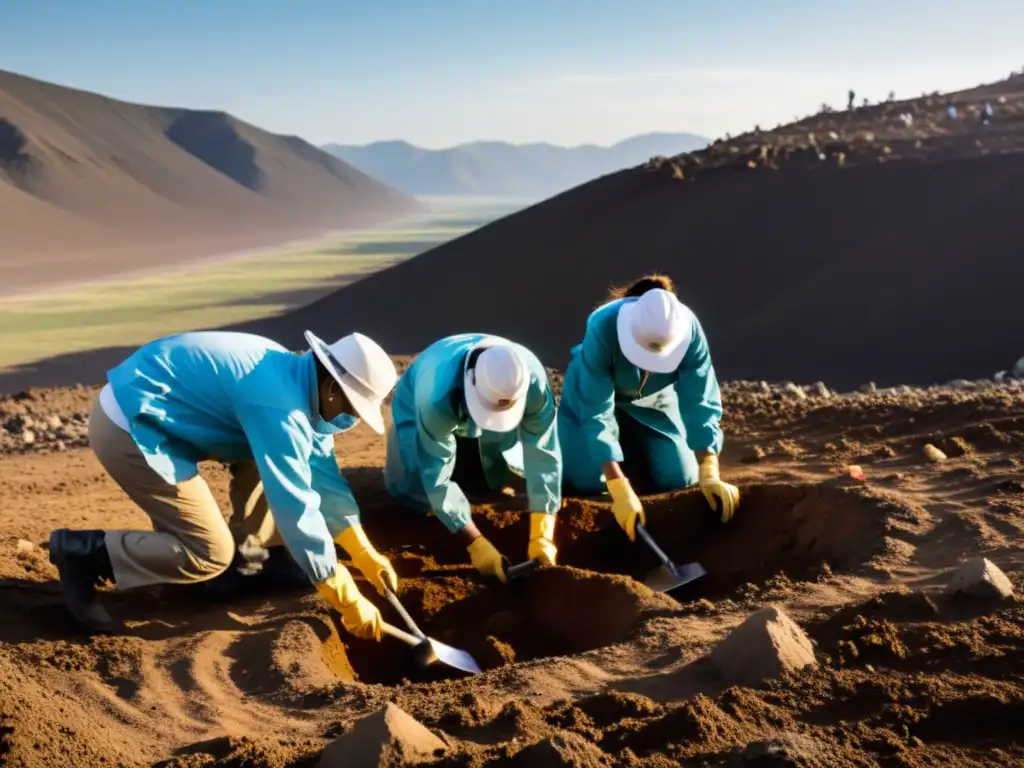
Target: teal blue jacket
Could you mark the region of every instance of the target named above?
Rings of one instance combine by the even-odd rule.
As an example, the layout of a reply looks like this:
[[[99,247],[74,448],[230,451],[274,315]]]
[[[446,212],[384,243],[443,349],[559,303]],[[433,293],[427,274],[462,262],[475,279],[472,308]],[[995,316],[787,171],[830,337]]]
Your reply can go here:
[[[530,511],[556,514],[561,505],[562,468],[554,399],[544,367],[534,354],[521,345],[513,344],[529,369],[530,378],[524,415],[518,429],[505,433],[484,432],[472,421],[465,403],[463,378],[465,360],[473,348],[487,342],[512,343],[500,337],[482,334],[460,334],[441,339],[425,349],[402,375],[396,387],[392,408],[393,426],[397,433],[401,456],[389,455],[386,476],[392,488],[415,484],[421,487],[406,489],[407,495],[416,496],[422,490],[435,514],[450,531],[458,531],[471,520],[470,504],[461,489],[451,479],[456,453],[456,437],[479,437],[483,467],[489,478],[508,468],[504,457],[520,444]]]
[[[355,418],[345,415],[328,424],[319,414],[315,361],[310,351],[299,356],[271,340],[248,334],[221,332],[191,332],[150,341],[107,374],[114,396],[129,422],[131,434],[150,467],[172,485],[196,476],[200,460],[215,459],[224,462],[255,460],[274,519],[288,550],[314,583],[332,576],[337,564],[333,538],[360,519],[358,506],[336,463],[332,436],[357,424]]]
[[[615,426],[615,410],[620,407],[643,424],[649,410],[678,411],[685,429],[687,446],[695,452],[709,451],[720,454],[724,437],[720,425],[722,410],[720,392],[704,332],[697,318],[693,316],[692,341],[676,371],[666,374],[650,373],[644,382],[644,372],[625,358],[618,343],[617,318],[620,306],[637,299],[627,298],[610,302],[597,309],[589,316],[583,341],[571,350],[572,358],[566,372],[560,404],[561,416],[579,427],[599,463],[624,461]]]

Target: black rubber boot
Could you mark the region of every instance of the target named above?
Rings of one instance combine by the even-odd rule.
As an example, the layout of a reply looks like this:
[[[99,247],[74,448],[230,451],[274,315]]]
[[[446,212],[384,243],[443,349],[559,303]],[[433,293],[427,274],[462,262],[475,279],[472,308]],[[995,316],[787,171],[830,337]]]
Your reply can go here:
[[[76,619],[97,632],[108,632],[116,629],[120,626],[102,605],[96,592],[96,587],[105,581],[114,582],[111,564],[105,543],[105,532],[101,530],[79,530],[59,529],[52,532],[49,538],[49,561],[57,567],[65,604]]]

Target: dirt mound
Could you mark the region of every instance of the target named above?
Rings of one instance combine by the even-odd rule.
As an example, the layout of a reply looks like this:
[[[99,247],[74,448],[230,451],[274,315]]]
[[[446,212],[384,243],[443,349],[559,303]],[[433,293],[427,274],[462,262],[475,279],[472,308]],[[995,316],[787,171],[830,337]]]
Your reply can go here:
[[[5,214],[0,236],[0,287],[12,292],[179,262],[183,259],[276,243],[345,227],[366,225],[421,209],[419,203],[295,137],[273,135],[223,113],[152,107],[124,102],[0,71],[0,206]]]
[[[1022,269],[1017,246],[1024,232],[1014,193],[1024,178],[1024,95],[1010,88],[991,126],[967,116],[956,122],[939,119],[945,99],[913,100],[789,126],[764,138],[745,136],[688,157],[712,167],[689,182],[636,168],[605,176],[491,224],[286,315],[241,326],[295,344],[304,330],[356,324],[394,352],[415,353],[442,335],[476,329],[506,335],[534,349],[548,365],[564,368],[571,348],[582,339],[586,315],[605,298],[609,285],[626,282],[647,271],[667,271],[707,329],[717,370],[725,379],[818,380],[849,390],[865,382],[930,384],[962,376],[987,378],[1023,355],[1015,310]],[[738,160],[766,142],[787,147],[811,132],[823,143],[836,132],[851,160],[808,170],[787,162],[777,171],[769,164],[752,169]],[[941,142],[946,149],[915,159],[883,131],[899,110],[918,109],[936,119],[916,121],[910,142]],[[395,322],[394,303],[416,308],[418,323]],[[972,321],[934,328],[951,307]],[[995,96],[966,92],[951,98],[977,106]],[[480,286],[501,283],[502,302]],[[712,287],[728,286],[729,302],[720,301]],[[988,141],[1000,146],[985,155]]]
[[[1019,591],[1024,570],[1024,486],[1020,482],[1024,400],[1017,388],[894,389],[847,396],[797,398],[790,387],[727,384],[729,426],[723,471],[744,493],[738,515],[724,526],[695,491],[646,497],[649,529],[675,561],[700,560],[709,575],[666,596],[637,584],[657,562],[642,546],[625,541],[604,500],[568,499],[556,531],[561,563],[503,589],[468,566],[464,546],[435,521],[397,508],[382,488],[382,439],[361,427],[338,439],[338,458],[359,502],[368,533],[400,573],[402,601],[429,636],[472,653],[486,670],[478,676],[416,666],[410,649],[398,641],[366,642],[345,635],[315,595],[253,577],[231,597],[201,588],[167,588],[104,596],[130,629],[125,636],[89,637],[67,618],[44,545],[52,527],[139,526],[145,521],[82,448],[20,450],[0,458],[0,604],[0,759],[12,765],[313,768],[327,747],[393,702],[446,744],[431,764],[463,767],[531,764],[655,766],[682,764],[743,765],[1019,765],[1024,757],[1017,730],[1024,705],[1024,611],[1019,603],[967,600],[944,591],[957,567],[981,556],[1000,568]],[[783,611],[811,638],[816,663],[752,686],[734,685],[714,662],[713,649],[746,620],[771,607]],[[525,556],[528,526],[519,488],[472,498],[478,527],[515,563]],[[0,403],[7,417],[71,419],[88,408],[94,390],[32,391]],[[221,503],[226,502],[227,472],[213,463],[202,467]],[[920,449],[930,442],[949,452],[947,462],[930,463]],[[756,462],[736,460],[755,444],[766,449]],[[385,600],[372,596],[389,621],[400,622]],[[857,481],[846,470],[855,457],[865,471]]]

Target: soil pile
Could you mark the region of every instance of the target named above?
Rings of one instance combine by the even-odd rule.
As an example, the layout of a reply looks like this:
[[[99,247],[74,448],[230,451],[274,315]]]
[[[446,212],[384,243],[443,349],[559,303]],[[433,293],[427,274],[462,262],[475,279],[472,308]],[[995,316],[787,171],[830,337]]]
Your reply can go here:
[[[0,461],[0,761],[12,766],[161,766],[177,768],[307,768],[357,754],[383,765],[490,766],[535,765],[656,767],[681,764],[833,766],[1019,765],[1024,758],[1019,725],[1024,714],[1024,611],[1019,604],[1024,570],[1024,392],[1014,383],[928,390],[904,388],[844,396],[740,382],[726,386],[726,474],[744,493],[737,516],[723,526],[696,491],[646,497],[648,528],[675,562],[701,561],[709,575],[665,596],[638,583],[658,563],[650,552],[625,540],[602,499],[567,499],[556,533],[561,565],[502,588],[469,567],[464,549],[438,522],[397,508],[382,487],[383,440],[361,426],[338,439],[338,460],[354,490],[369,536],[397,567],[402,602],[429,636],[472,653],[486,671],[477,677],[415,664],[410,649],[397,641],[367,642],[350,638],[312,593],[253,576],[230,598],[206,588],[161,588],[106,597],[130,630],[125,636],[90,638],[68,619],[44,545],[52,527],[145,526],[145,522],[86,449],[38,444],[12,447]],[[521,487],[473,498],[478,527],[515,563],[525,558],[528,529]],[[34,391],[0,401],[5,416],[76,424],[96,391],[83,389]],[[723,649],[750,634],[742,654],[801,650],[793,671],[771,670],[766,681],[736,685],[721,663]],[[993,584],[1004,571],[1016,596],[999,600],[947,589],[958,568],[980,557]],[[212,463],[202,468],[226,509],[227,472]],[[931,462],[923,448],[930,443],[948,456]],[[400,621],[385,601],[373,595],[388,620]]]
[[[274,135],[224,113],[143,106],[0,71],[0,285],[6,293],[179,262],[188,258],[277,243],[345,227],[367,225],[418,210],[420,204],[297,137]]]
[[[1018,252],[1024,229],[1018,202],[1024,179],[1024,75],[977,89],[818,115],[776,130],[752,132],[695,153],[602,177],[489,225],[284,316],[241,326],[298,345],[306,327],[328,335],[356,326],[395,353],[414,353],[444,334],[479,330],[506,335],[533,348],[549,366],[563,367],[583,334],[586,315],[603,300],[610,284],[626,282],[649,270],[669,273],[706,328],[717,369],[723,379],[820,380],[850,390],[870,378],[882,384],[930,384],[964,376],[981,379],[1009,366],[1022,355],[1018,309],[1024,268]],[[995,109],[991,124],[983,124],[978,113],[987,102]],[[948,101],[959,109],[955,120],[944,116]]]

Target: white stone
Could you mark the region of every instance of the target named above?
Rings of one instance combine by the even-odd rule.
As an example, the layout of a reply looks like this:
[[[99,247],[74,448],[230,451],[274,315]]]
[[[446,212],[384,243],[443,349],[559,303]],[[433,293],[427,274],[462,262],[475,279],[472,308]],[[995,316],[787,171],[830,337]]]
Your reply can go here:
[[[1007,599],[1014,596],[1014,587],[1004,572],[987,558],[977,557],[965,562],[954,571],[946,588],[947,594],[957,594],[989,599]]]

